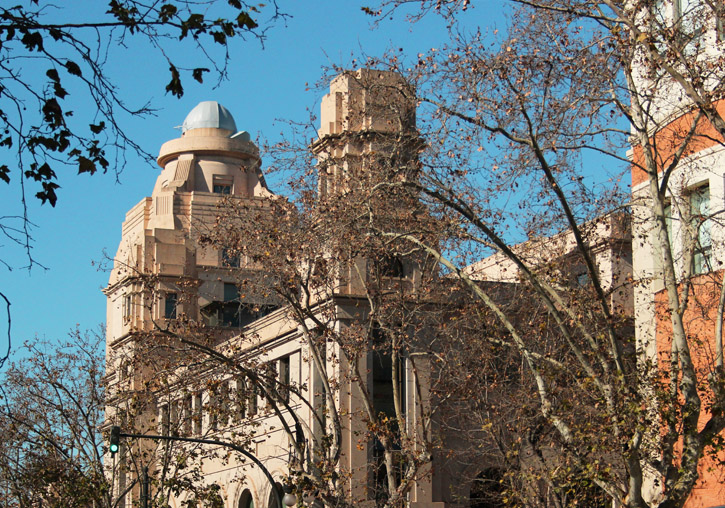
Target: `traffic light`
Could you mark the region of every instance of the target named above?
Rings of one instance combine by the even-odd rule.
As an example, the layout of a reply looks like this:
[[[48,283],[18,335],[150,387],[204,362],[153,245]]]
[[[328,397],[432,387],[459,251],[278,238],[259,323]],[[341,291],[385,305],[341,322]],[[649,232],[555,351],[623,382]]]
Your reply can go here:
[[[120,444],[120,440],[121,428],[118,426],[112,426],[110,434],[110,443],[109,450],[112,455],[119,451]]]

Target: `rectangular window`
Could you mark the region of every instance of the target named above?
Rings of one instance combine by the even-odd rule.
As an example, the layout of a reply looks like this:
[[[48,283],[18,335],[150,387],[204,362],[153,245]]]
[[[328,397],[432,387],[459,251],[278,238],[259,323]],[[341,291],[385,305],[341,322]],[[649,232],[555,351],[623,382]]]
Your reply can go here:
[[[664,0],[656,0],[653,5],[652,11],[652,15],[656,24],[655,27],[661,26],[665,26],[669,17],[668,12],[667,6]]]
[[[132,313],[132,295],[128,294],[123,296],[122,309],[123,316],[124,322],[130,321]]]
[[[589,273],[587,272],[582,272],[584,273],[580,273],[575,276],[575,280],[576,286],[582,288],[586,287],[590,284],[590,280]]]
[[[168,436],[170,433],[170,409],[168,404],[160,405],[159,412],[159,430],[158,430],[161,435]]]
[[[240,258],[239,254],[229,249],[223,248],[221,251],[221,266],[226,267],[236,268],[240,267]]]
[[[229,382],[225,381],[220,384],[217,403],[217,408],[219,415],[219,421],[218,425],[222,428],[228,427],[230,414],[229,412],[230,402],[230,387]]]
[[[219,386],[215,383],[210,383],[208,393],[207,414],[209,421],[209,429],[213,431],[217,431],[219,424],[219,396],[218,392]]]
[[[682,44],[682,48],[686,54],[691,54],[695,51],[697,42],[703,33],[704,13],[704,6],[702,0],[674,0],[674,21],[679,29],[679,33]]]
[[[234,301],[238,301],[239,297],[239,293],[238,289],[236,285],[232,283],[224,283],[224,301],[227,302]]]
[[[246,415],[247,400],[248,396],[245,380],[239,377],[235,382],[234,387],[233,406],[232,421],[235,423],[239,423]]]
[[[674,241],[673,234],[674,236],[673,221],[673,212],[672,203],[668,201],[664,203],[663,212],[665,223],[666,230],[671,254],[674,258],[675,254],[673,249]]]
[[[174,401],[169,404],[169,431],[170,435],[178,436],[180,416],[179,413],[179,401]]]
[[[228,195],[232,194],[233,177],[217,176],[213,176],[213,186],[212,190],[214,194]]]
[[[278,379],[279,384],[278,387],[278,391],[280,395],[285,402],[289,402],[290,373],[290,356],[286,356],[279,359],[279,363],[278,370],[279,374]]]
[[[251,417],[257,414],[258,410],[258,388],[256,384],[250,381],[247,387],[247,415]]]
[[[241,305],[239,301],[239,292],[237,286],[232,283],[224,283],[224,303],[222,307],[222,326],[238,328],[240,325],[240,317]]]
[[[191,394],[187,394],[184,398],[183,405],[183,431],[185,436],[191,436],[193,429],[193,420],[194,416],[193,409],[193,397]]]
[[[400,257],[390,254],[384,256],[380,261],[378,266],[379,266],[380,275],[384,277],[399,278],[403,278],[405,275],[404,265]]]
[[[381,412],[392,418],[396,418],[393,384],[397,385],[399,400],[401,403],[401,410],[405,412],[405,361],[397,356],[393,357],[389,351],[374,350],[372,355],[373,399],[373,404],[376,412]],[[393,362],[395,362],[397,369],[397,379],[393,379]]]
[[[177,315],[177,311],[178,295],[175,293],[166,293],[165,300],[164,318],[169,319],[176,319]]]
[[[693,190],[690,195],[690,217],[694,243],[693,264],[692,270],[693,274],[699,274],[706,273],[712,270],[712,251],[711,230],[710,207],[710,194],[708,185],[703,185]]]
[[[201,435],[203,430],[202,428],[203,418],[203,407],[202,396],[199,392],[193,396],[193,431],[194,435]]]

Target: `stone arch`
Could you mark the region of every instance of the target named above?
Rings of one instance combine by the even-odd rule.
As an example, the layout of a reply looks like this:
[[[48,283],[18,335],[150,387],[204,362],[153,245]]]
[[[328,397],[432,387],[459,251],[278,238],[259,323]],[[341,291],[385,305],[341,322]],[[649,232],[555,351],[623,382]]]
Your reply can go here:
[[[278,507],[277,499],[278,499],[275,495],[274,491],[270,485],[267,504],[267,508],[284,508],[282,507]],[[275,482],[274,489],[276,489],[279,494],[279,499],[284,495],[283,488],[282,484],[278,482]]]
[[[245,488],[239,497],[236,508],[255,508],[254,498],[249,488]]]

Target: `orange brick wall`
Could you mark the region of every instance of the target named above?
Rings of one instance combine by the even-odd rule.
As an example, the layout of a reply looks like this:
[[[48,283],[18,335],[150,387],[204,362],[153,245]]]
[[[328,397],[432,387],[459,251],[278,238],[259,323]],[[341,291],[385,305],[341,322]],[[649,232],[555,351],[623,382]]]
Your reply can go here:
[[[712,404],[712,396],[706,386],[708,375],[715,364],[715,327],[717,308],[723,271],[693,278],[689,304],[684,316],[685,327],[691,347],[691,353],[698,371],[698,378],[704,385],[700,391],[703,410],[700,423],[703,426],[709,414],[707,408]],[[704,508],[725,504],[725,472],[722,467],[716,468],[716,461],[725,460],[725,454],[720,453],[717,458],[707,457],[701,462],[699,479],[685,508]],[[668,308],[666,291],[661,291],[656,295],[657,323],[657,347],[659,364],[663,370],[663,375],[667,376],[666,369],[669,364],[672,327]]]
[[[679,117],[668,124],[651,139],[656,148],[656,160],[660,171],[670,163],[676,151],[689,131],[696,115],[692,112]],[[692,139],[683,155],[687,156],[716,145],[720,137],[710,122],[703,117],[699,122],[698,129],[699,134]],[[644,164],[644,154],[641,146],[635,144],[633,148],[632,167],[632,183],[633,187],[647,180],[647,173],[643,170]],[[716,102],[716,107],[721,116],[725,116],[725,100]]]

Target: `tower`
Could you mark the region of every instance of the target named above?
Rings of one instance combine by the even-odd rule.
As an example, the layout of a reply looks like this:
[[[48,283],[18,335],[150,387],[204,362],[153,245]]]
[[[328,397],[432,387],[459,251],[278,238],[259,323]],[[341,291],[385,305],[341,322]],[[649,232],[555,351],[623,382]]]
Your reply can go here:
[[[254,272],[260,270],[243,257],[213,248],[203,240],[215,222],[221,204],[230,199],[257,207],[272,197],[261,174],[259,152],[246,131],[237,131],[235,120],[226,108],[214,101],[197,104],[183,121],[181,136],[162,145],[157,161],[161,169],[150,197],[145,197],[127,213],[108,286],[104,290],[107,300],[107,381],[109,385],[106,424],[124,425],[125,430],[155,434],[168,433],[170,424],[184,416],[190,431],[202,430],[202,405],[210,403],[198,393],[176,394],[174,404],[164,403],[158,376],[173,376],[174,369],[186,367],[173,363],[166,353],[154,353],[153,343],[178,324],[207,332],[216,341],[236,335],[240,328],[275,308],[270,302],[240,295],[235,284],[239,271]],[[116,489],[126,504],[139,497],[139,489],[132,484],[133,468],[128,464],[118,468]],[[152,442],[138,442],[135,452],[150,459],[156,451]],[[119,460],[125,460],[123,448]],[[128,495],[122,494],[128,485]]]
[[[417,191],[407,184],[415,181],[418,171],[418,154],[423,145],[416,127],[416,101],[414,89],[399,74],[389,71],[361,69],[342,73],[331,82],[329,93],[323,97],[321,108],[321,124],[317,139],[310,147],[317,160],[318,192],[316,206],[321,213],[329,215],[344,214],[343,210],[356,214],[366,209],[363,228],[372,227],[388,232],[401,231],[422,217]],[[394,248],[369,245],[368,250],[357,241],[349,242],[361,246],[361,251],[338,255],[341,259],[349,258],[349,263],[340,267],[339,291],[360,295],[366,282],[360,279],[373,271],[381,276],[414,281],[419,277],[420,258],[399,255]],[[341,216],[338,222],[352,223],[357,219]]]
[[[413,216],[416,200],[405,184],[415,177],[420,142],[414,127],[414,96],[400,77],[388,72],[360,70],[337,77],[323,103],[323,125],[312,149],[319,162],[319,192],[303,216],[299,208],[272,194],[263,183],[258,152],[245,132],[238,133],[229,111],[215,103],[201,103],[185,119],[181,136],[162,145],[158,161],[162,169],[152,193],[129,212],[108,288],[108,378],[111,391],[107,412],[108,426],[132,419],[138,433],[186,436],[238,443],[260,460],[258,465],[218,448],[196,453],[184,444],[174,449],[144,447],[139,440],[132,451],[137,463],[149,463],[153,478],[169,468],[182,468],[180,478],[194,478],[168,496],[170,504],[195,501],[192,487],[220,493],[228,507],[276,507],[274,489],[297,478],[307,495],[344,496],[356,501],[373,502],[377,482],[369,461],[381,459],[370,423],[391,407],[392,383],[422,384],[422,375],[412,376],[412,362],[389,353],[380,370],[373,366],[374,350],[367,332],[374,320],[365,288],[374,277],[391,287],[412,287],[418,274],[418,261],[413,255],[387,260],[382,246],[355,236],[359,212],[368,213],[365,224],[400,225]],[[228,203],[253,211],[224,228],[242,248],[226,251],[208,238]],[[403,388],[401,397],[413,436],[425,418],[419,389]],[[339,262],[333,291],[319,291],[309,280],[324,256]],[[433,502],[431,473],[423,471],[406,494],[421,507]],[[263,291],[254,291],[255,279],[269,273],[280,300]],[[139,495],[130,478],[119,478],[118,493],[130,487],[126,507]],[[205,354],[183,356],[191,340],[200,341]],[[362,347],[345,351],[346,341],[359,339]],[[365,406],[362,394],[379,400]],[[342,242],[336,234],[346,229],[348,236]],[[393,377],[392,364],[405,374]],[[261,463],[271,475],[261,474]]]

